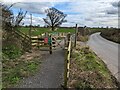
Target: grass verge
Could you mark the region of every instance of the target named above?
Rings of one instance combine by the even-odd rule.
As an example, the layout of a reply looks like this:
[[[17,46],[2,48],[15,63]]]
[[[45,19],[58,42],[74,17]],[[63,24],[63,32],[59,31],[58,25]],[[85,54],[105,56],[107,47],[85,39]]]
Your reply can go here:
[[[77,47],[76,51],[74,48],[72,55],[71,61],[70,72],[70,78],[68,82],[68,86],[71,88],[75,88],[80,89],[80,88],[85,89],[87,88],[90,89],[107,88],[117,88],[117,84],[116,83],[113,79],[113,77],[110,72],[107,68],[106,66],[101,59],[96,56],[89,48],[90,47]]]
[[[8,88],[13,87],[21,81],[19,80],[23,80],[22,79],[27,77],[31,75],[35,75],[33,74],[37,71],[39,64],[40,66],[41,60],[40,62],[41,56],[37,57],[39,56],[32,56],[32,52],[30,56],[29,54],[29,52],[26,56],[24,55],[20,57],[22,58],[16,59],[7,59],[7,58],[2,61],[3,65],[2,72],[2,88]]]

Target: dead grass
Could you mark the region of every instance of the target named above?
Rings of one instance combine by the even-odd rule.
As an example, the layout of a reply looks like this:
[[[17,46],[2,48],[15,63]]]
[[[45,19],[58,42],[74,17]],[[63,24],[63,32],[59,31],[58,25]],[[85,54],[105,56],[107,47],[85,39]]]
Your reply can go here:
[[[84,36],[79,35],[77,38],[78,41],[84,42],[88,41],[89,36],[88,35]]]

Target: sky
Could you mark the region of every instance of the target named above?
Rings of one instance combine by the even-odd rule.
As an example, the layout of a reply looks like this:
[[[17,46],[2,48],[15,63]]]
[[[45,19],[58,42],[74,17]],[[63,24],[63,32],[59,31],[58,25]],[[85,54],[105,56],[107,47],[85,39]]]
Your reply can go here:
[[[74,25],[77,24],[80,26],[95,27],[118,27],[118,12],[120,5],[119,0],[4,0],[3,3],[9,6],[14,3],[13,7],[11,9],[14,13],[14,15],[18,15],[17,14],[20,9],[20,8],[24,11],[28,11],[27,15],[26,16],[22,22],[23,23],[26,25],[30,25],[30,14],[32,14],[33,21],[33,25],[37,25],[44,26],[45,24],[43,20],[46,16],[45,10],[49,8],[53,7],[61,11],[67,15],[65,19],[67,22],[62,24],[61,26],[70,27],[76,26]]]

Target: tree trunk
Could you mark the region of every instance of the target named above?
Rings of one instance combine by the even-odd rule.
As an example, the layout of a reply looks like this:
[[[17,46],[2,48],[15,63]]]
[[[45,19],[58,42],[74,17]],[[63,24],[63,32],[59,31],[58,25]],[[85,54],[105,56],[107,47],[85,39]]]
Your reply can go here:
[[[52,27],[52,31],[54,31],[54,27],[52,25],[51,29]]]

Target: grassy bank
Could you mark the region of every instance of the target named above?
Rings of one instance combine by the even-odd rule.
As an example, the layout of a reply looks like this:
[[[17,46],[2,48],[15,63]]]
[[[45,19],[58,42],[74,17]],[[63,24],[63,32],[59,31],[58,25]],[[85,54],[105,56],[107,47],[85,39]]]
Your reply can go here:
[[[107,29],[109,28],[89,28],[90,33],[88,34],[92,34],[97,32],[101,32],[101,36],[109,40],[120,44],[120,38],[119,40],[120,34],[120,30],[119,29],[111,28]]]
[[[4,88],[8,88],[13,87],[21,81],[22,79],[32,75],[34,75],[34,74],[37,70],[41,62],[40,59],[41,61],[41,55],[36,54],[32,53],[27,53],[23,55],[19,58],[17,59],[9,59],[4,57],[4,59],[2,61],[3,66],[2,71],[2,87]]]
[[[109,40],[120,44],[120,37],[119,39],[120,35],[120,30],[116,29],[106,29],[108,30],[104,30],[101,32],[101,36]]]
[[[89,48],[90,47],[83,47],[77,46],[77,47],[76,51],[74,48],[72,55],[71,62],[70,71],[70,75],[69,84],[68,84],[70,88],[76,88],[80,89],[80,88],[84,89],[89,88],[89,89],[106,88],[116,88],[117,86],[114,80],[111,75],[110,71],[108,70],[106,66],[102,61],[102,60],[95,55]]]

